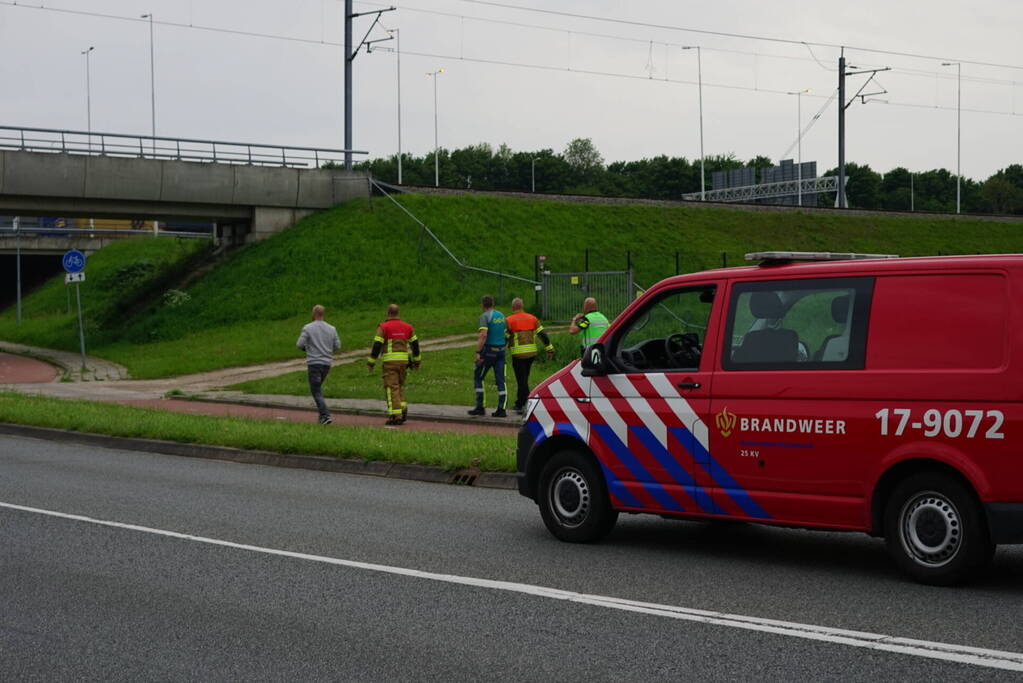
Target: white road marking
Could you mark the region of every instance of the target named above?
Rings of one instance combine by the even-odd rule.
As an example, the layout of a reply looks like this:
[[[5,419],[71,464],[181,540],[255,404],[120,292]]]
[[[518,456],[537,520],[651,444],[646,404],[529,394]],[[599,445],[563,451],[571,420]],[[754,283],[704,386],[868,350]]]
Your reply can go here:
[[[791,622],[581,593],[528,584],[430,572],[407,568],[355,561],[239,543],[183,533],[0,502],[1,508],[218,546],[344,567],[473,587],[504,591],[674,619],[761,632],[906,655],[1011,671],[1023,671],[1023,653],[995,650],[913,639],[881,634]]]

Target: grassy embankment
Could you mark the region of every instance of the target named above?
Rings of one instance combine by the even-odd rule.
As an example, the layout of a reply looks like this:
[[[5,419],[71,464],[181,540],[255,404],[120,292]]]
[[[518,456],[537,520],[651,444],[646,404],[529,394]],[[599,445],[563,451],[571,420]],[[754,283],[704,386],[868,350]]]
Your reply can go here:
[[[186,443],[197,443],[292,454],[322,455],[371,461],[380,460],[437,466],[452,470],[474,465],[488,471],[515,471],[514,436],[507,437],[475,434],[418,432],[367,427],[324,427],[320,425],[240,418],[197,416],[104,403],[55,399],[0,392],[0,422],[32,425],[114,436],[165,440]]]
[[[503,295],[503,306],[516,293],[532,304],[531,286],[458,270],[407,216],[385,199],[354,200],[306,219],[294,228],[233,253],[224,263],[191,286],[185,296],[164,305],[158,295],[153,306],[129,318],[119,316],[121,298],[133,290],[122,280],[104,275],[104,254],[121,259],[109,272],[140,260],[117,245],[100,252],[90,261],[86,297],[90,352],[126,365],[136,378],[159,377],[301,356],[292,344],[313,303],[328,306],[328,319],[340,328],[344,349],[366,348],[388,302],[398,302],[423,339],[474,330],[479,294]],[[480,197],[400,196],[400,200],[435,231],[458,257],[470,264],[532,278],[535,254],[546,254],[548,267],[555,271],[581,270],[589,247],[591,270],[622,269],[630,252],[637,282],[646,286],[675,272],[675,250],[679,250],[682,272],[720,266],[723,251],[734,266],[746,251],[769,249],[885,252],[905,255],[1023,251],[1023,233],[1015,223],[960,219],[875,217],[739,211],[716,208],[582,204]],[[25,300],[26,324],[16,329],[13,309],[0,314],[0,338],[74,350],[73,319],[64,312],[63,285],[55,280]],[[115,304],[105,316],[88,307],[104,297]],[[451,377],[462,383],[467,372],[460,361],[451,360]],[[378,381],[363,377],[369,397],[379,396]],[[447,363],[438,351],[433,367],[439,370]],[[429,365],[424,365],[423,393],[428,389]]]
[[[423,403],[471,406],[475,399],[473,380],[473,353],[470,347],[424,352],[422,369],[409,373],[406,388],[407,399],[411,404]],[[329,398],[364,398],[383,399],[382,379],[379,367],[372,372],[368,371],[365,363],[361,361],[355,363],[335,366],[324,385],[324,395]],[[255,394],[309,395],[306,372],[293,372],[277,376],[243,383],[229,388]],[[565,332],[551,337],[556,349],[556,356],[550,362],[542,354],[534,364],[531,374],[531,386],[535,386],[538,382],[578,357],[578,341]],[[488,373],[486,381],[488,409],[496,407],[496,391],[492,373]],[[509,393],[508,406],[515,401],[515,386],[514,375],[509,361],[506,365],[507,389]]]

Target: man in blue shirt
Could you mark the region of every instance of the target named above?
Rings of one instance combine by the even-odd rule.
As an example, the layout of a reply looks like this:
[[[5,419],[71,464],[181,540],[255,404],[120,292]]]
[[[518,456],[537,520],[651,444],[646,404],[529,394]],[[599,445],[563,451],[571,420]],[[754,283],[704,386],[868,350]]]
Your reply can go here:
[[[505,349],[507,330],[505,316],[494,308],[494,302],[492,296],[484,296],[481,300],[482,313],[479,318],[478,335],[476,346],[474,381],[476,400],[475,409],[468,411],[469,415],[484,416],[485,392],[483,382],[488,370],[493,368],[498,391],[497,409],[492,413],[492,417],[506,417],[506,403],[507,395],[505,381]]]

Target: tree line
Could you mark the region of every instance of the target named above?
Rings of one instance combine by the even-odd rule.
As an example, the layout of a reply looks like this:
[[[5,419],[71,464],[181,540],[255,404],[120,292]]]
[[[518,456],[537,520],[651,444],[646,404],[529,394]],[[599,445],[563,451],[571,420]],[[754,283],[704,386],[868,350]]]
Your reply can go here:
[[[561,153],[548,148],[535,151],[514,151],[504,144],[496,148],[484,143],[453,150],[441,149],[435,159],[439,164],[439,183],[441,187],[526,192],[582,194],[678,200],[682,194],[700,191],[700,160],[661,155],[636,161],[618,161],[607,164],[590,138],[573,139]],[[913,173],[900,166],[882,174],[865,164],[846,163],[848,205],[852,208],[895,210],[913,210],[954,213],[956,209],[956,176],[945,168]],[[1023,214],[1023,165],[1013,164],[982,181],[962,177],[961,188],[962,212],[973,213]],[[402,155],[402,183],[410,185],[434,185],[435,157],[432,152],[422,156]],[[744,161],[731,154],[705,157],[705,186],[710,190],[712,172],[753,166],[758,169],[774,165],[769,157],[760,156]],[[397,155],[357,164],[383,182],[397,183]],[[817,199],[822,206],[834,205],[834,193],[820,194]],[[819,175],[837,175],[837,169],[828,169]]]

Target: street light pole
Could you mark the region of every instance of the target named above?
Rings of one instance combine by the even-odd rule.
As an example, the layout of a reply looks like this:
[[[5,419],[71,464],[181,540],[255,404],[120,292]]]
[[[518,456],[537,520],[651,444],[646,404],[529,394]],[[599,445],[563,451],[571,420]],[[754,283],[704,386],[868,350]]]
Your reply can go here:
[[[958,215],[961,211],[961,62],[943,62],[942,66],[957,66],[957,174],[957,207],[956,212]]]
[[[153,17],[152,13],[140,15],[142,19],[149,19],[150,47],[151,87],[151,134],[154,139],[152,141],[153,152],[155,156],[155,137],[156,133],[155,124],[155,63],[154,40]]]
[[[86,74],[87,96],[87,131],[89,135],[89,148],[91,149],[92,142],[91,139],[91,85],[90,62],[90,53],[95,49],[93,45],[80,53],[86,56]]]
[[[697,53],[698,69],[698,88],[699,110],[700,159],[701,177],[701,201],[705,201],[705,172],[704,165],[705,161],[704,146],[703,123],[702,88],[702,59],[700,46],[682,46],[683,50],[695,49]]]
[[[426,73],[433,78],[434,99],[435,107],[435,114],[434,118],[435,128],[435,187],[439,187],[439,149],[438,126],[438,111],[437,88],[437,75],[444,72],[443,68],[430,72]]]
[[[801,138],[802,129],[801,118],[801,95],[805,93],[809,93],[811,89],[805,89],[800,91],[786,93],[789,95],[795,95],[797,98],[797,146],[798,150],[797,155],[797,202],[798,206],[802,206],[802,173]]]
[[[398,28],[387,30],[387,33],[394,35],[396,40],[396,50],[397,72],[396,76],[397,90],[397,145],[398,149],[397,166],[397,181],[398,185],[402,185],[402,127],[401,104],[401,88],[400,77],[401,73],[400,64],[400,33]]]

